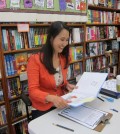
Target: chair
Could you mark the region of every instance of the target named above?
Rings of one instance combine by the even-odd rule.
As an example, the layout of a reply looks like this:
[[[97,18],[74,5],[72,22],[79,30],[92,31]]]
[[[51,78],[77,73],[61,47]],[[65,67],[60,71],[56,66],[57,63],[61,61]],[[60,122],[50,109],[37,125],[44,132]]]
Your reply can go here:
[[[25,104],[26,108],[27,119],[29,123],[31,121],[32,119],[32,118],[29,113],[28,107],[33,105],[32,104],[32,103],[28,96],[23,92],[20,94],[20,97]]]

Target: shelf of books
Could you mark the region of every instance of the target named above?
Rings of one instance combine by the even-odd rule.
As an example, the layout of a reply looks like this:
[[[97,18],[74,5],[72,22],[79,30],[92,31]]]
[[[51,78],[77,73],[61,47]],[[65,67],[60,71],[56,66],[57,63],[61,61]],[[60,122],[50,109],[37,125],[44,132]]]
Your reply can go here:
[[[22,75],[26,76],[26,71],[27,61],[31,54],[38,52],[42,45],[44,45],[46,41],[47,35],[47,31],[49,27],[50,23],[46,23],[44,24],[40,23],[36,24],[29,24],[29,31],[27,32],[18,32],[18,26],[16,23],[12,24],[6,24],[0,24],[0,47],[1,51],[0,55],[2,60],[1,64],[2,68],[1,67],[2,73],[2,77],[0,77],[0,110],[2,114],[4,110],[4,115],[7,115],[4,124],[9,128],[7,133],[9,133],[16,134],[19,130],[21,134],[22,133],[27,133],[27,129],[25,129],[27,125],[26,114],[26,110],[24,102],[20,99],[20,96],[21,92],[28,94],[28,88],[27,79],[23,80]],[[69,25],[71,29],[70,42],[69,41],[70,46],[70,50],[71,62],[69,67],[68,80],[71,82],[79,75],[83,73],[84,69],[83,67],[84,51],[85,34],[84,33],[85,29],[85,25],[84,24],[74,23],[70,23],[67,25]],[[0,128],[1,129],[5,130],[4,125],[1,125]],[[4,88],[5,92],[4,94],[2,89]],[[30,107],[29,112],[31,112],[31,108]],[[5,97],[3,97],[3,93],[4,95]],[[6,125],[7,122],[8,125]]]
[[[76,25],[76,27],[73,27],[71,31],[70,47],[70,51],[69,49],[71,59],[71,63],[68,70],[69,70],[68,73],[68,79],[71,83],[76,77],[76,76],[81,75],[83,72],[83,67],[84,51],[84,46],[85,36],[84,32],[85,26],[83,25]]]
[[[20,100],[20,96],[21,92],[28,94],[27,89],[28,91],[27,79],[25,80],[21,80],[21,74],[26,74],[26,71],[27,61],[30,55],[35,52],[39,51],[40,47],[45,43],[47,35],[47,31],[49,24],[47,25],[39,24],[33,25],[35,24],[31,24],[29,28],[29,32],[18,32],[18,25],[16,24],[1,24],[0,27],[1,43],[0,42],[1,51],[2,67],[4,83],[5,95],[6,100],[7,104],[6,105],[7,109],[9,133],[18,133],[18,129],[20,134],[21,133],[26,133],[28,132],[24,132],[26,127],[27,120],[25,120],[26,116],[26,109],[25,105],[21,99]],[[28,110],[31,111],[31,109]]]
[[[88,3],[88,13],[87,11],[88,20],[86,24],[86,35],[85,52],[85,56],[86,64],[85,62],[86,67],[85,70],[88,71],[96,71],[107,72],[114,77],[118,74],[119,60],[119,46],[118,37],[120,37],[120,33],[119,35],[120,29],[120,2],[119,0],[111,1],[98,0],[94,1],[93,0],[89,0]]]
[[[8,133],[8,125],[7,110],[7,103],[6,102],[4,88],[3,79],[2,75],[3,77],[2,68],[2,64],[0,61],[0,133]],[[0,56],[1,58],[1,54],[0,52]]]

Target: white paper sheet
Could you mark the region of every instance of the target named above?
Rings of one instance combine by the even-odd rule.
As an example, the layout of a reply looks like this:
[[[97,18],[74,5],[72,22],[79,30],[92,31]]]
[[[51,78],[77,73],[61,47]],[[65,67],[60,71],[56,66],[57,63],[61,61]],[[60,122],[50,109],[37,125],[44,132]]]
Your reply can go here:
[[[84,72],[80,79],[76,85],[78,88],[79,89],[74,89],[72,92],[67,94],[61,97],[72,102],[68,103],[70,105],[75,107],[84,104],[82,103],[93,101],[97,96],[104,82],[105,81],[108,74],[109,73],[105,73],[91,72]]]

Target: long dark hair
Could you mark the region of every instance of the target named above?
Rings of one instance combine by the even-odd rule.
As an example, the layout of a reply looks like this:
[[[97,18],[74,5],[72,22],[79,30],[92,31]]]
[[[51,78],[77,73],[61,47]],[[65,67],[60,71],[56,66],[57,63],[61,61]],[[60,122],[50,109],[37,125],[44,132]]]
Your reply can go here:
[[[68,26],[63,22],[59,21],[55,21],[57,22],[53,22],[49,28],[48,31],[47,40],[45,45],[41,48],[40,53],[40,59],[41,61],[45,66],[49,72],[51,74],[55,74],[57,72],[53,66],[52,58],[53,56],[53,48],[51,42],[51,38],[53,38],[53,39],[64,29],[66,29],[69,33],[70,35],[70,30]],[[69,55],[69,42],[68,40],[68,45],[64,48],[61,54],[61,55],[65,57],[66,61],[64,69],[65,68],[67,68],[69,61],[68,57]]]

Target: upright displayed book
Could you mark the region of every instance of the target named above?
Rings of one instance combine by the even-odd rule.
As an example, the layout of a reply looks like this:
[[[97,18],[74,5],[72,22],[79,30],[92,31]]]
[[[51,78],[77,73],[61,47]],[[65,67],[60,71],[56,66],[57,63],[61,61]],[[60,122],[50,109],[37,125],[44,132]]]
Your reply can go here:
[[[62,97],[69,102],[68,105],[75,107],[79,106],[87,102],[90,102],[94,100],[97,96],[102,86],[108,75],[108,73],[104,73],[92,72],[84,72],[77,84],[76,83],[77,89],[75,89],[71,92],[63,96]]]
[[[80,43],[81,42],[80,33],[81,31],[80,30],[82,29],[78,28],[73,28],[72,30],[73,42],[76,43]]]
[[[17,69],[17,73],[19,74],[26,71],[27,61],[27,53],[25,52],[23,53],[15,54],[15,57]]]

